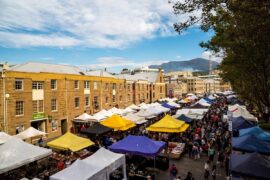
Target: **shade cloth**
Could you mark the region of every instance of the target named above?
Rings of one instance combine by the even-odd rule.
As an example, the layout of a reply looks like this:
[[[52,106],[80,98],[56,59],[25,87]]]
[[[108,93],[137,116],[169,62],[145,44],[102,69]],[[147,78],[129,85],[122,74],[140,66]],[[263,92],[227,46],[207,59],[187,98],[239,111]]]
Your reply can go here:
[[[94,123],[93,125],[85,129],[81,130],[81,133],[87,134],[98,135],[103,134],[108,132],[113,131],[113,129],[105,126],[99,123]]]
[[[122,166],[123,168],[124,175],[124,179],[126,179],[125,157],[123,154],[119,154],[111,152],[101,147],[98,151],[89,157],[83,160],[79,160],[75,161],[72,165],[65,169],[55,174],[50,177],[51,180],[80,180],[109,180],[109,176],[113,171]]]
[[[135,124],[131,121],[121,117],[117,115],[114,115],[110,117],[101,122],[102,125],[112,128],[116,131],[124,131],[129,129],[135,126]]]
[[[36,146],[33,145],[25,142],[20,139],[14,137],[10,137],[4,143],[0,145],[0,174],[15,169],[24,165],[43,158],[49,156],[52,152],[52,150]]]
[[[186,131],[186,129],[190,126],[183,121],[178,120],[169,115],[167,115],[159,121],[151,125],[147,128],[145,128],[149,131],[162,132],[182,132]]]
[[[113,113],[109,115],[115,114],[122,115],[123,113],[123,109],[119,109],[115,107],[114,107],[109,110],[107,111]]]
[[[247,135],[245,136],[237,137],[233,137],[232,140],[232,145],[233,149],[246,152],[257,152],[263,154],[270,155],[270,143],[266,141],[263,141],[257,138],[253,135]]]
[[[236,175],[246,177],[250,177],[258,179],[270,179],[270,175],[269,171],[270,167],[270,161],[265,158],[259,154],[257,153],[249,153],[241,155],[233,154],[230,157],[230,168],[232,172],[233,175]]]
[[[258,126],[253,127],[244,129],[241,129],[239,132],[239,136],[252,135],[256,136],[257,138],[261,140],[268,141],[270,142],[270,133],[266,132]]]
[[[141,110],[134,114],[141,117],[148,118],[156,117],[156,115],[152,112],[150,112],[145,109],[141,109]]]
[[[28,128],[22,132],[14,136],[21,139],[26,139],[34,137],[46,135],[48,133],[46,133],[42,131],[40,131],[32,127],[30,127]]]
[[[144,136],[136,136],[130,135],[128,136],[122,140],[119,141],[110,146],[109,147],[110,150],[114,152],[122,153],[126,153],[130,154],[143,156],[148,157],[153,157],[157,156],[160,152],[165,146],[165,142],[159,141],[154,141]]]
[[[66,133],[60,137],[46,144],[49,146],[49,147],[61,150],[69,150],[74,151],[72,152],[78,151],[85,148],[90,146],[94,144],[92,141],[86,138],[83,138],[69,132]]]
[[[194,120],[190,118],[183,114],[179,116],[176,118],[176,119],[184,121],[187,123],[190,123]]]
[[[140,108],[140,107],[133,104],[128,107],[135,110],[139,110]]]
[[[232,126],[233,130],[237,130],[242,129],[253,127],[257,125],[255,122],[251,121],[249,121],[245,119],[241,116],[240,117],[234,118],[233,118],[232,122]]]

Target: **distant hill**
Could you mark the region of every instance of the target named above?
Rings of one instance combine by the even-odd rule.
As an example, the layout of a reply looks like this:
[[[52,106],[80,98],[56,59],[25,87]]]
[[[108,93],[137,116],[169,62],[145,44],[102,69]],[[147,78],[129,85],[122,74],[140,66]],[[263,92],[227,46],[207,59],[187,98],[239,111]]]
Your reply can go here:
[[[149,68],[160,68],[164,69],[165,72],[178,71],[208,71],[209,67],[209,60],[201,58],[196,58],[194,59],[193,59],[185,61],[169,61],[171,62],[164,63],[160,65],[150,65]],[[212,69],[216,69],[219,64],[218,62],[212,61]]]

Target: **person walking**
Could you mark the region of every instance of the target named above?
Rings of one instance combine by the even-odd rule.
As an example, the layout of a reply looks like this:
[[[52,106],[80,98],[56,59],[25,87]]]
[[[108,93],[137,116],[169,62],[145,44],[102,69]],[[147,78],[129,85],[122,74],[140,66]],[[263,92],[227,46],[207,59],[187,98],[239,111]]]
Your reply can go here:
[[[211,173],[212,177],[212,180],[216,180],[216,165],[213,165]]]
[[[204,165],[204,179],[207,180],[209,179],[209,177],[210,171],[209,173],[210,168],[209,165],[210,167],[210,162],[208,159],[207,161]]]
[[[176,168],[175,164],[172,164],[172,165],[170,169],[170,176],[171,180],[175,180],[177,176],[178,172],[177,168]]]

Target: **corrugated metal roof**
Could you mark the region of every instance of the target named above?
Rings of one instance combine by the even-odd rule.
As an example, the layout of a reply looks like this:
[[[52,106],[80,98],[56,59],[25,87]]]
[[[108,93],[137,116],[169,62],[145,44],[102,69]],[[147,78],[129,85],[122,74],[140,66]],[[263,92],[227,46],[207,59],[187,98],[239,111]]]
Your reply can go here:
[[[115,76],[119,78],[133,81],[144,80],[149,81],[151,83],[155,83],[157,79],[158,75],[158,72],[146,72],[142,73],[137,73],[133,75],[128,74],[124,74],[116,75]]]
[[[92,71],[89,71],[85,72],[86,75],[93,76],[105,77],[116,78],[116,77],[109,73],[103,70],[96,70]]]
[[[49,73],[68,74],[73,74],[80,75],[82,74],[82,70],[79,68],[75,66],[58,64],[54,64],[39,62],[26,62],[28,63],[19,64],[14,66],[10,68],[10,71],[29,72],[38,73],[45,72]]]

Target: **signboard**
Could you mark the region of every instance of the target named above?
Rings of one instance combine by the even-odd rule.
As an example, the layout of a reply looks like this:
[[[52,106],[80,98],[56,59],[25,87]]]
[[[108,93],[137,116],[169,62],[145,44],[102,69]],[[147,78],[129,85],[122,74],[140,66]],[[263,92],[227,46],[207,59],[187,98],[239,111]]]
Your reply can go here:
[[[34,120],[38,119],[42,119],[45,118],[45,113],[44,112],[40,112],[38,113],[34,113],[32,119]]]

